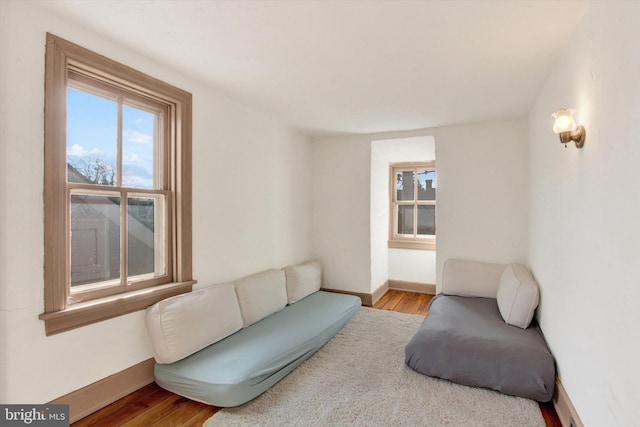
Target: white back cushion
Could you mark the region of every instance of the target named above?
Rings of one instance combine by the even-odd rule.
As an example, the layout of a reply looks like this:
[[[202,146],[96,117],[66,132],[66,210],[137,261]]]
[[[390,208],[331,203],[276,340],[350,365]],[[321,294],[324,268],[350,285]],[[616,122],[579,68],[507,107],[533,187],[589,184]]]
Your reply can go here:
[[[496,298],[498,286],[506,265],[485,262],[471,261],[456,259],[447,259],[445,263],[443,272],[442,291],[445,294],[452,295],[478,297],[492,298]]]
[[[243,320],[243,326],[246,327],[274,313],[283,309],[287,304],[287,297],[285,281],[285,273],[281,270],[271,269],[266,271],[259,273],[240,279],[235,282],[236,291]]]
[[[242,325],[242,318],[235,290],[233,284],[227,283],[162,300],[147,309],[145,315],[145,324],[155,358],[158,363],[167,364],[180,360],[224,338],[241,329]]]
[[[286,287],[288,304],[292,304],[321,289],[322,273],[322,265],[320,261],[310,261],[305,263],[293,266],[288,266],[283,269],[286,277]]]
[[[500,281],[497,296],[498,307],[501,314],[506,323],[515,326],[525,329],[529,326],[539,302],[539,290],[535,280],[526,266],[519,264],[509,264],[506,268]]]

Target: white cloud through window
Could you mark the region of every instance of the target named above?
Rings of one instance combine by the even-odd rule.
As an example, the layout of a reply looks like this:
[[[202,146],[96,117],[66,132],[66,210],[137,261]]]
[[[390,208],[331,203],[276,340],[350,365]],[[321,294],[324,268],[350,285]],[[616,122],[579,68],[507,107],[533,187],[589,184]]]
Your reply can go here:
[[[127,141],[139,143],[147,143],[152,141],[153,137],[152,135],[130,129],[124,130],[123,136]]]
[[[92,155],[99,155],[105,153],[101,150],[96,148],[89,150],[78,144],[74,144],[67,148],[67,155],[69,156],[82,157],[86,157]]]

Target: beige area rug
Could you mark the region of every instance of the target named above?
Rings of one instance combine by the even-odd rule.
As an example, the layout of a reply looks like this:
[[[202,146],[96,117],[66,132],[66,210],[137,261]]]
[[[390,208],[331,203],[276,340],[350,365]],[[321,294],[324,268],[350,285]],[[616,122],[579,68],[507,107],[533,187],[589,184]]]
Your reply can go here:
[[[223,409],[205,423],[205,427],[229,426],[385,426],[545,426],[537,403],[527,399],[512,397],[488,390],[463,386],[418,374],[404,365],[404,347],[424,319],[420,316],[366,308],[362,308],[343,330],[310,359],[261,396],[239,407]]]

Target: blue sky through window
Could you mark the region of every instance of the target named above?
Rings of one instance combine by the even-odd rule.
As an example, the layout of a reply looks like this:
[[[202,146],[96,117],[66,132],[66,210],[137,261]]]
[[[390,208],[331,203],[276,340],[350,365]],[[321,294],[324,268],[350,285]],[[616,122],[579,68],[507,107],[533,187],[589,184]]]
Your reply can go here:
[[[426,181],[431,179],[432,183],[432,188],[436,188],[437,179],[435,171],[427,171],[421,170],[418,174],[418,181],[421,188],[426,188]],[[396,180],[396,190],[402,190],[403,186],[402,180],[398,177]],[[402,175],[400,172],[399,176],[401,177]]]
[[[117,163],[117,101],[111,100],[69,87],[67,91],[67,162],[91,180],[95,178],[91,170],[96,164],[101,164],[107,173],[116,174]],[[156,114],[123,104],[122,143],[122,186],[149,188],[154,188],[154,134]]]
[[[436,189],[436,175],[435,171],[421,171],[418,175],[418,177],[419,183],[421,187],[425,188],[427,179],[432,181],[432,187]]]

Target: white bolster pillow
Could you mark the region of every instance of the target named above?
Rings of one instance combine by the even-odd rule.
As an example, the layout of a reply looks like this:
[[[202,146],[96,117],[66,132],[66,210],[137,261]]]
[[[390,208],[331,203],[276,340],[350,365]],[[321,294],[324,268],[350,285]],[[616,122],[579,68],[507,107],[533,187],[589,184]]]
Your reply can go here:
[[[529,269],[525,266],[520,264],[509,264],[506,268],[501,278],[497,294],[497,302],[500,313],[506,323],[515,326],[526,329],[532,320],[535,310],[539,303],[539,288]]]
[[[145,317],[145,324],[155,358],[158,363],[165,364],[176,362],[224,338],[241,329],[243,322],[233,283],[227,283],[209,287],[204,289],[168,298],[153,305],[146,310]]]
[[[322,278],[322,265],[320,261],[309,261],[302,264],[292,266],[288,266],[283,269],[286,277],[286,285],[288,304],[292,304],[320,290]]]
[[[285,279],[285,275],[283,271],[278,269],[271,269],[249,276],[245,277],[236,281],[235,285],[243,321],[243,326],[246,327],[270,315],[283,309],[287,304],[287,297]]]

